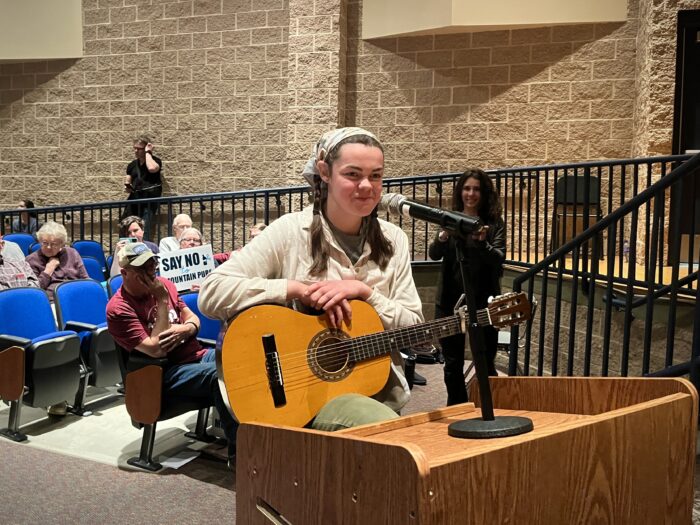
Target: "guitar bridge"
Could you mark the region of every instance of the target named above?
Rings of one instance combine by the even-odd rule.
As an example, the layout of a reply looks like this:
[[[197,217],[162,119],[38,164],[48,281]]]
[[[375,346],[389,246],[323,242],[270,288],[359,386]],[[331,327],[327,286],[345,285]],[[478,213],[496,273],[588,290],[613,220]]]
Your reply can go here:
[[[286,396],[284,386],[284,382],[275,340],[274,334],[267,334],[262,336],[262,341],[265,354],[265,362],[269,385],[275,408],[286,405]]]

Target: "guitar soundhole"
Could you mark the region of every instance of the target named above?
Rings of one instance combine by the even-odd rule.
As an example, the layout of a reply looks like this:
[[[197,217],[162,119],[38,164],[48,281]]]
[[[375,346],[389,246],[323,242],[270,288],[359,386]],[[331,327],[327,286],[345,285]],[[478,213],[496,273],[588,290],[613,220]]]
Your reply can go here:
[[[325,381],[337,381],[342,379],[348,375],[352,370],[354,365],[349,359],[348,355],[349,345],[344,344],[345,340],[349,339],[349,336],[340,330],[332,329],[327,329],[316,335],[309,346],[307,357],[308,364],[315,375]]]

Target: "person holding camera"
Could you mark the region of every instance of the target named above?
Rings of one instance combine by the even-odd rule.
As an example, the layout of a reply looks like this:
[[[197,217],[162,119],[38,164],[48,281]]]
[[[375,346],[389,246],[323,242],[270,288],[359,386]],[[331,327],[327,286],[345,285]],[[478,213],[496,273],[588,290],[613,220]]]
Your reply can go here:
[[[161,159],[154,155],[154,147],[148,136],[142,135],[135,139],[133,145],[135,157],[127,166],[124,184],[124,189],[129,195],[127,200],[134,200],[160,197],[162,193],[162,180],[161,175],[162,163]],[[157,212],[158,205],[151,203],[127,204],[122,214],[122,218],[134,215],[141,217],[145,224],[145,229],[148,235],[153,217]]]

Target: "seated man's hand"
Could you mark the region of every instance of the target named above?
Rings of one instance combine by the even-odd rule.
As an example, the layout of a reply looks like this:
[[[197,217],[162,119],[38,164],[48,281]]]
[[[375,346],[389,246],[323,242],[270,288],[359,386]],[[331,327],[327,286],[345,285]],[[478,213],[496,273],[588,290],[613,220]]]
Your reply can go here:
[[[159,343],[161,350],[167,353],[176,347],[184,343],[191,335],[192,325],[188,323],[184,324],[174,324],[169,328],[159,334]]]

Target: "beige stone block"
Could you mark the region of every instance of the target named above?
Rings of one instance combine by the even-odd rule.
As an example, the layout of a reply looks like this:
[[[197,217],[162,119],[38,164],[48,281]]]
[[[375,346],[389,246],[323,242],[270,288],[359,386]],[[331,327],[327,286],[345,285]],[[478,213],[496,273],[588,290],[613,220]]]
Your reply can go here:
[[[471,106],[469,120],[471,122],[502,122],[507,120],[507,106],[503,105],[489,104],[484,104],[480,105],[475,105]]]
[[[177,65],[183,67],[185,66],[202,65],[206,63],[206,52],[203,50],[191,50],[179,50],[177,56],[178,56]]]
[[[591,118],[598,119],[618,119],[633,118],[633,100],[627,100],[611,99],[613,100],[597,101],[592,101],[591,106]]]
[[[163,100],[163,110],[166,115],[189,114],[191,111],[191,105],[189,100],[169,99]]]
[[[360,117],[359,126],[389,126],[397,123],[396,118],[397,109],[360,109],[359,113]]]
[[[43,104],[34,104],[34,118],[50,118],[59,116],[60,108],[60,104],[52,103],[47,103]]]
[[[136,100],[136,113],[139,115],[143,115],[162,114],[164,110],[164,104],[162,100],[145,99],[143,100]]]
[[[135,69],[148,69],[150,66],[150,54],[129,54],[124,56],[124,69],[130,70]]]
[[[123,29],[123,37],[142,37],[149,36],[150,32],[150,26],[149,22],[145,21],[136,22],[126,23],[121,26]]]
[[[456,141],[486,141],[488,134],[488,124],[485,123],[481,124],[454,124],[449,126],[450,131],[449,134],[449,140]],[[416,136],[416,140],[420,140],[418,134]]]
[[[456,87],[452,88],[453,97],[452,102],[455,104],[468,104],[485,103],[489,101],[490,97],[489,86],[467,86],[465,87]]]
[[[526,64],[530,62],[530,45],[515,45],[513,46],[507,46],[495,47],[491,49],[491,64],[495,65],[502,64]]]
[[[272,95],[270,96],[254,96],[250,97],[250,112],[279,112],[281,108],[281,101],[279,96]]]
[[[192,41],[192,34],[169,34],[164,36],[164,50],[174,50],[191,49],[193,48]]]
[[[264,157],[265,161],[270,162],[280,162],[286,160],[286,148],[282,146],[266,146],[264,149]]]
[[[251,9],[255,11],[260,10],[264,11],[275,10],[280,10],[284,8],[287,3],[283,0],[253,0],[252,2]]]
[[[532,159],[545,158],[546,154],[546,143],[541,141],[519,141],[508,141],[506,147],[506,158],[511,159]]]
[[[130,115],[134,115],[136,112],[136,106],[135,101],[110,101],[109,105],[110,107],[110,116]]]
[[[550,82],[550,73],[549,69],[541,64],[534,64],[532,65],[511,65],[509,79],[510,83],[517,84],[524,82]]]
[[[547,160],[555,162],[570,162],[583,161],[588,159],[588,141],[558,140],[547,140]]]
[[[396,78],[398,87],[403,89],[408,88],[429,88],[433,86],[433,71],[429,70],[418,70],[420,71],[401,72],[390,74]]]
[[[447,68],[453,66],[453,53],[449,50],[440,50],[434,51],[420,52],[416,53],[416,60],[418,69],[426,69]]]
[[[415,90],[393,90],[389,91],[380,91],[380,106],[385,107],[400,107],[413,106],[415,103]]]
[[[546,83],[530,84],[530,102],[565,101],[570,100],[570,88],[571,84],[567,82],[552,82]]]
[[[175,19],[164,19],[160,20],[155,20],[151,21],[150,26],[151,27],[150,34],[151,36],[164,35],[172,35],[178,33],[178,21]]]
[[[107,25],[101,25],[94,27],[97,31],[96,38],[101,40],[106,39],[120,39],[124,37],[124,24],[111,24]],[[90,39],[86,39],[84,33],[83,38],[85,40],[92,40]]]
[[[122,129],[123,122],[123,118],[120,116],[115,116],[113,117],[98,117],[98,131],[111,131],[115,129]]]
[[[177,96],[180,98],[190,98],[203,97],[205,94],[200,83],[198,82],[182,82],[177,84]]]
[[[491,47],[507,45],[509,44],[510,35],[510,31],[505,30],[501,31],[496,31],[476,32],[472,34],[472,47]]]
[[[471,82],[473,85],[488,84],[503,84],[509,82],[509,66],[484,66],[482,67],[472,67]]]
[[[465,123],[469,121],[469,105],[457,105],[453,104],[448,106],[436,106],[432,108],[432,120],[425,121],[434,124]]]
[[[199,82],[212,81],[217,81],[222,80],[221,70],[222,72],[222,66],[218,65],[195,65],[191,67],[191,71],[193,80]]]
[[[386,54],[381,56],[381,70],[385,72],[404,71],[411,71],[416,69],[416,53],[409,53],[407,54],[391,54],[393,55]]]
[[[451,104],[452,96],[450,88],[434,88],[432,89],[419,89],[415,91],[415,104],[418,106],[434,106],[439,105],[443,106]],[[460,102],[455,100],[455,103],[466,103],[464,102]]]
[[[590,116],[590,102],[586,101],[578,101],[576,102],[553,102],[548,105],[548,111],[547,120],[561,120],[588,119]]]
[[[156,36],[152,37],[137,37],[137,51],[140,53],[163,51],[164,47],[164,41],[163,36]]]
[[[635,62],[626,60],[603,60],[594,62],[593,75],[593,79],[613,79],[634,78],[635,72]]]
[[[267,11],[267,25],[271,27],[284,27],[288,26],[289,22],[289,9],[280,9],[278,10],[273,10]]]
[[[506,142],[488,141],[490,142],[469,142],[469,152],[466,158],[473,159],[503,159],[506,155]]]
[[[567,42],[568,43],[533,44],[531,51],[531,61],[534,63],[555,63],[560,61],[569,60],[573,49],[572,44]]]
[[[562,81],[566,80],[571,81],[587,81],[592,79],[592,62],[560,62],[559,63],[552,65],[550,69],[551,81]]]
[[[594,140],[590,141],[589,154],[591,158],[629,158],[631,154],[631,141],[627,139],[614,139],[604,140]]]
[[[173,82],[187,82],[192,81],[191,69],[188,67],[165,67],[163,70],[164,76],[164,80],[166,83]]]
[[[237,113],[235,116],[236,127],[241,129],[252,128],[265,128],[265,115],[256,113]]]
[[[259,95],[265,92],[265,80],[261,79],[256,79],[252,80],[235,80],[235,95],[241,96],[246,95]]]
[[[529,89],[528,85],[524,84],[522,85],[494,85],[490,87],[490,103],[495,104],[527,103],[529,99]]]
[[[235,49],[235,59],[239,62],[266,62],[266,46],[259,45],[253,45],[251,46],[240,46]],[[308,54],[304,57],[314,57],[315,54]],[[318,54],[326,57],[328,56],[323,54]],[[313,63],[313,59],[309,60]]]
[[[510,43],[514,45],[521,44],[542,44],[550,42],[552,37],[552,27],[535,27],[533,28],[529,28],[515,29],[511,30],[511,36]]]
[[[81,103],[61,103],[59,105],[61,118],[67,118],[80,117],[84,115],[84,105]]]
[[[222,46],[222,33],[212,32],[214,33],[194,33],[192,45],[194,49],[217,48]]]
[[[106,24],[110,22],[110,16],[109,9],[85,9],[83,13],[84,25]]]
[[[615,40],[599,40],[597,41],[578,44],[573,53],[572,58],[574,61],[603,60],[615,59]]]
[[[259,63],[255,63],[251,64],[251,77],[256,79],[273,78],[278,78],[284,76],[286,69],[281,62],[273,63],[275,62],[263,62]],[[315,85],[315,87],[320,87],[322,86]]]
[[[333,35],[294,35],[289,37],[288,45],[291,53],[305,53],[319,51],[316,47],[316,38],[330,37]]]
[[[288,94],[288,80],[285,78],[280,78],[278,79],[265,79],[264,86],[264,93],[268,95],[275,94]]]
[[[101,86],[97,88],[97,100],[122,100],[124,97],[124,90],[123,86],[107,86],[103,87]]]
[[[524,139],[527,135],[527,123],[516,123],[492,123],[488,124],[488,140],[503,141],[515,141]]]
[[[454,67],[475,66],[485,66],[491,64],[491,49],[487,48],[480,48],[476,49],[454,50]]]
[[[221,75],[222,79],[227,80],[233,80],[244,79],[246,80],[251,78],[251,68],[250,64],[231,64],[227,63],[222,65],[221,70]]]
[[[396,73],[369,73],[361,75],[362,89],[364,91],[395,89],[397,84],[397,78]]]
[[[237,13],[236,18],[236,29],[245,29],[265,27],[267,24],[267,14],[263,11],[259,11],[255,12],[245,12]]]
[[[213,15],[222,13],[222,4],[221,0],[193,0],[192,5],[192,10],[193,14],[197,16],[204,15]]]
[[[398,39],[397,43],[399,52],[427,51],[433,49],[434,35],[425,35],[427,36],[403,37]]]
[[[166,84],[150,84],[151,97],[161,99],[177,98],[177,85],[173,83],[168,83]]]
[[[471,84],[471,68],[452,68],[450,69],[443,69],[435,70],[434,75],[434,87],[440,87],[466,85]]]
[[[571,82],[571,96],[572,100],[583,100],[606,99],[612,98],[613,94],[613,84],[609,81],[588,81],[584,82]],[[633,91],[628,91],[627,94],[633,93]]]
[[[152,20],[150,21],[161,19],[164,17],[165,10],[163,5],[147,5],[142,3],[141,5],[137,6],[137,10],[136,17],[137,20]]]
[[[612,126],[611,137],[613,139],[632,139],[634,131],[632,119],[620,119],[611,121]]]
[[[333,17],[329,15],[322,15],[320,16],[305,16],[296,18],[295,23],[292,23],[296,30],[294,34],[303,35],[307,35],[329,33],[333,32]]]
[[[151,67],[152,69],[169,67],[177,65],[177,51],[168,50],[170,51],[158,52],[154,52],[150,54],[151,60]]]
[[[188,17],[184,18],[177,18],[177,33],[183,34],[194,33],[202,33],[206,32],[206,18],[202,17]]]
[[[571,121],[569,124],[569,138],[572,140],[586,140],[593,141],[603,139],[609,139],[611,135],[611,122],[602,120],[586,120],[582,121]]]
[[[207,23],[207,32],[224,31],[232,31],[238,29],[236,25],[236,14],[226,14],[224,15],[214,15],[206,17]]]
[[[471,47],[471,33],[464,33],[460,34],[434,35],[434,45],[433,43],[435,49],[462,49]]]
[[[86,116],[105,116],[109,115],[109,102],[103,101],[105,102],[85,102],[83,114]]]
[[[565,140],[568,135],[568,122],[528,122],[527,140],[533,141],[537,141],[553,139],[558,139]]]
[[[221,110],[222,101],[218,98],[205,98],[193,98],[191,101],[191,111],[193,114],[200,113],[219,113]]]

